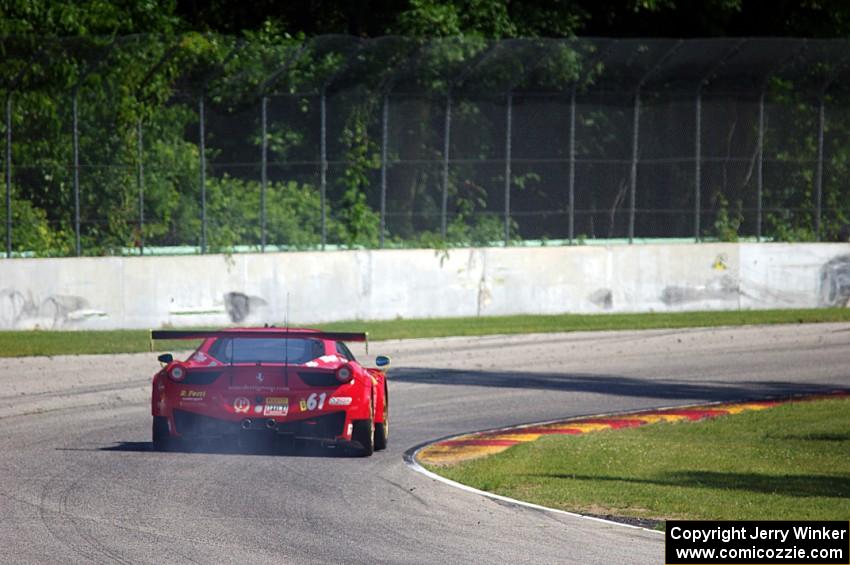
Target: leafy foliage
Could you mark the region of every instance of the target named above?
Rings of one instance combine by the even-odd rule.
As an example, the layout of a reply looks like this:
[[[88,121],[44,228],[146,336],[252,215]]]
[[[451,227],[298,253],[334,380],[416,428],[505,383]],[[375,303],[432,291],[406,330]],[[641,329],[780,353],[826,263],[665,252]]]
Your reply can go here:
[[[208,197],[209,245],[212,250],[229,251],[239,244],[259,245],[261,235],[260,210],[261,187],[259,183],[226,176],[210,179],[207,185]],[[267,187],[266,201],[268,221],[268,243],[295,249],[304,249],[317,246],[320,242],[320,199],[318,191],[313,187],[290,182],[270,183]],[[189,231],[197,233],[200,229],[200,218],[191,218],[187,227]]]
[[[441,211],[442,173],[391,165],[388,182],[396,213],[387,235],[399,245],[486,245],[504,239],[504,223],[493,196],[475,183],[484,176],[474,163],[491,161],[502,136],[499,119],[468,100],[474,95],[498,96],[534,85],[559,91],[574,83],[579,93],[596,79],[602,64],[583,69],[587,56],[569,42],[545,43],[533,38],[582,34],[658,35],[703,36],[737,34],[845,36],[850,32],[850,7],[837,0],[789,3],[769,7],[733,0],[712,0],[696,6],[676,0],[619,0],[608,3],[556,0],[528,3],[499,0],[379,0],[288,3],[217,0],[206,3],[160,0],[139,2],[0,0],[0,96],[12,100],[14,250],[42,255],[73,253],[75,186],[79,186],[82,246],[87,254],[110,254],[138,245],[197,245],[200,241],[200,170],[205,163],[210,246],[216,250],[260,243],[260,193],[257,170],[243,165],[257,162],[263,141],[258,114],[263,100],[292,100],[299,110],[289,116],[313,125],[307,129],[272,115],[265,139],[270,170],[266,203],[268,241],[300,249],[321,241],[321,203],[316,172],[299,163],[316,161],[317,96],[333,85],[332,95],[347,101],[327,139],[338,155],[329,184],[328,241],[346,246],[376,246],[379,238],[377,174],[380,158],[377,102],[386,90],[415,91],[439,101],[420,103],[404,131],[391,132],[397,142],[391,162],[441,160],[444,97],[452,95],[454,125],[476,135],[453,140],[449,152],[463,157],[451,166],[447,182],[449,220],[444,238],[432,221]],[[850,208],[841,179],[847,177],[848,147],[840,132],[850,128],[844,117],[831,117],[834,131],[827,139],[826,165],[832,173],[823,186],[824,217],[820,234],[813,233],[814,178],[802,167],[766,195],[774,207],[798,212],[767,213],[767,234],[777,239],[837,238],[850,219]],[[772,156],[781,163],[814,158],[814,117],[791,82],[773,81],[773,99],[796,110],[789,117],[805,135],[792,136],[788,151]],[[717,199],[715,234],[722,239],[737,237],[743,218]],[[611,121],[628,121],[627,113],[585,112],[578,126],[612,132]],[[547,202],[532,173],[524,172],[511,180],[514,188]],[[612,134],[591,136],[581,151],[598,155],[620,140]],[[198,142],[201,98],[205,103],[206,147],[203,156]],[[74,166],[74,107],[80,163]],[[503,48],[492,39],[527,37]],[[365,43],[361,38],[401,34]],[[520,236],[514,222],[509,238]]]
[[[341,140],[345,148],[345,158],[346,166],[343,174],[339,181],[343,189],[340,208],[335,215],[336,223],[335,236],[340,243],[349,247],[359,246],[374,247],[378,245],[380,218],[366,202],[366,192],[370,189],[369,172],[380,168],[380,154],[377,150],[373,141],[368,138],[366,128],[367,114],[362,107],[350,114],[348,125],[343,129]]]
[[[44,211],[34,206],[27,200],[12,198],[12,224],[17,227],[12,232],[12,249],[25,249],[37,256],[62,255],[68,254],[73,246],[73,235],[65,231],[52,229]],[[5,221],[7,214],[5,197],[0,203],[0,217]]]
[[[714,224],[714,235],[719,241],[726,242],[736,242],[739,238],[739,232],[743,218],[741,200],[737,201],[734,209],[730,211],[728,201],[719,191],[716,196],[717,204],[717,209],[716,218]]]

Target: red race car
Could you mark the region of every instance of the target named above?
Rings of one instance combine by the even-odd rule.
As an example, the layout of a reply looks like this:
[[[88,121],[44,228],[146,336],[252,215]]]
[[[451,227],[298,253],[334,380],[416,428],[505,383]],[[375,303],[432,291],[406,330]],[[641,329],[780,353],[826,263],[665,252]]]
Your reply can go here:
[[[210,438],[236,437],[240,434],[277,434],[291,437],[343,443],[355,447],[364,457],[387,447],[388,437],[388,399],[385,369],[390,364],[387,356],[376,357],[377,368],[366,368],[359,364],[343,341],[366,341],[366,333],[324,332],[310,329],[245,328],[214,331],[159,330],[151,332],[151,339],[202,339],[200,346],[184,361],[175,360],[171,354],[163,354],[157,359],[165,365],[152,377],[152,438],[154,449],[163,451],[172,449],[181,443]]]

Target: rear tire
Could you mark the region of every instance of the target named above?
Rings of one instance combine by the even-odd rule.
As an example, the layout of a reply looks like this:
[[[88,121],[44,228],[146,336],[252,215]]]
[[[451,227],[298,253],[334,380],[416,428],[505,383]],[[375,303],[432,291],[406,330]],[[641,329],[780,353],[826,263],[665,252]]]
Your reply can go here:
[[[383,422],[377,423],[375,427],[374,449],[378,451],[386,449],[388,442],[388,430],[389,426],[388,411],[388,398],[385,391],[383,413]]]
[[[360,445],[359,455],[364,457],[371,456],[375,449],[375,427],[374,420],[371,418],[367,420],[358,420],[353,423],[352,440]]]
[[[168,421],[166,417],[154,416],[152,423],[152,442],[154,451],[165,452],[174,450],[175,442],[170,436],[168,428]]]
[[[375,427],[375,438],[374,449],[378,451],[386,449],[388,441],[388,434],[387,430],[386,423],[377,423]]]

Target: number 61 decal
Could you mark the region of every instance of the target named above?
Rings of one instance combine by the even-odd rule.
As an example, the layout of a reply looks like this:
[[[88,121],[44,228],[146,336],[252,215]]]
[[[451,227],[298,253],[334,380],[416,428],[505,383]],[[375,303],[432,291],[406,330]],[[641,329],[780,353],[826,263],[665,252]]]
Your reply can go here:
[[[310,411],[318,409],[323,409],[328,394],[323,392],[322,394],[312,393],[306,400],[302,399],[300,402],[300,407],[302,412]]]

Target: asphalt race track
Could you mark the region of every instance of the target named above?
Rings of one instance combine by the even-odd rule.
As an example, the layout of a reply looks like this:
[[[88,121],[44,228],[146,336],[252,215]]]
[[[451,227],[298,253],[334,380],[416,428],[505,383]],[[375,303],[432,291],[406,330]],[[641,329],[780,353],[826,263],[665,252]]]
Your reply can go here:
[[[451,488],[410,470],[402,460],[406,450],[427,441],[456,433],[562,417],[850,387],[850,324],[825,324],[727,329],[559,334],[372,343],[371,353],[392,355],[390,448],[367,459],[342,457],[330,450],[271,453],[214,446],[192,453],[157,453],[150,451],[149,378],[157,366],[154,355],[89,356],[0,360],[0,563],[509,563],[662,564],[663,538],[657,533],[517,507]]]

